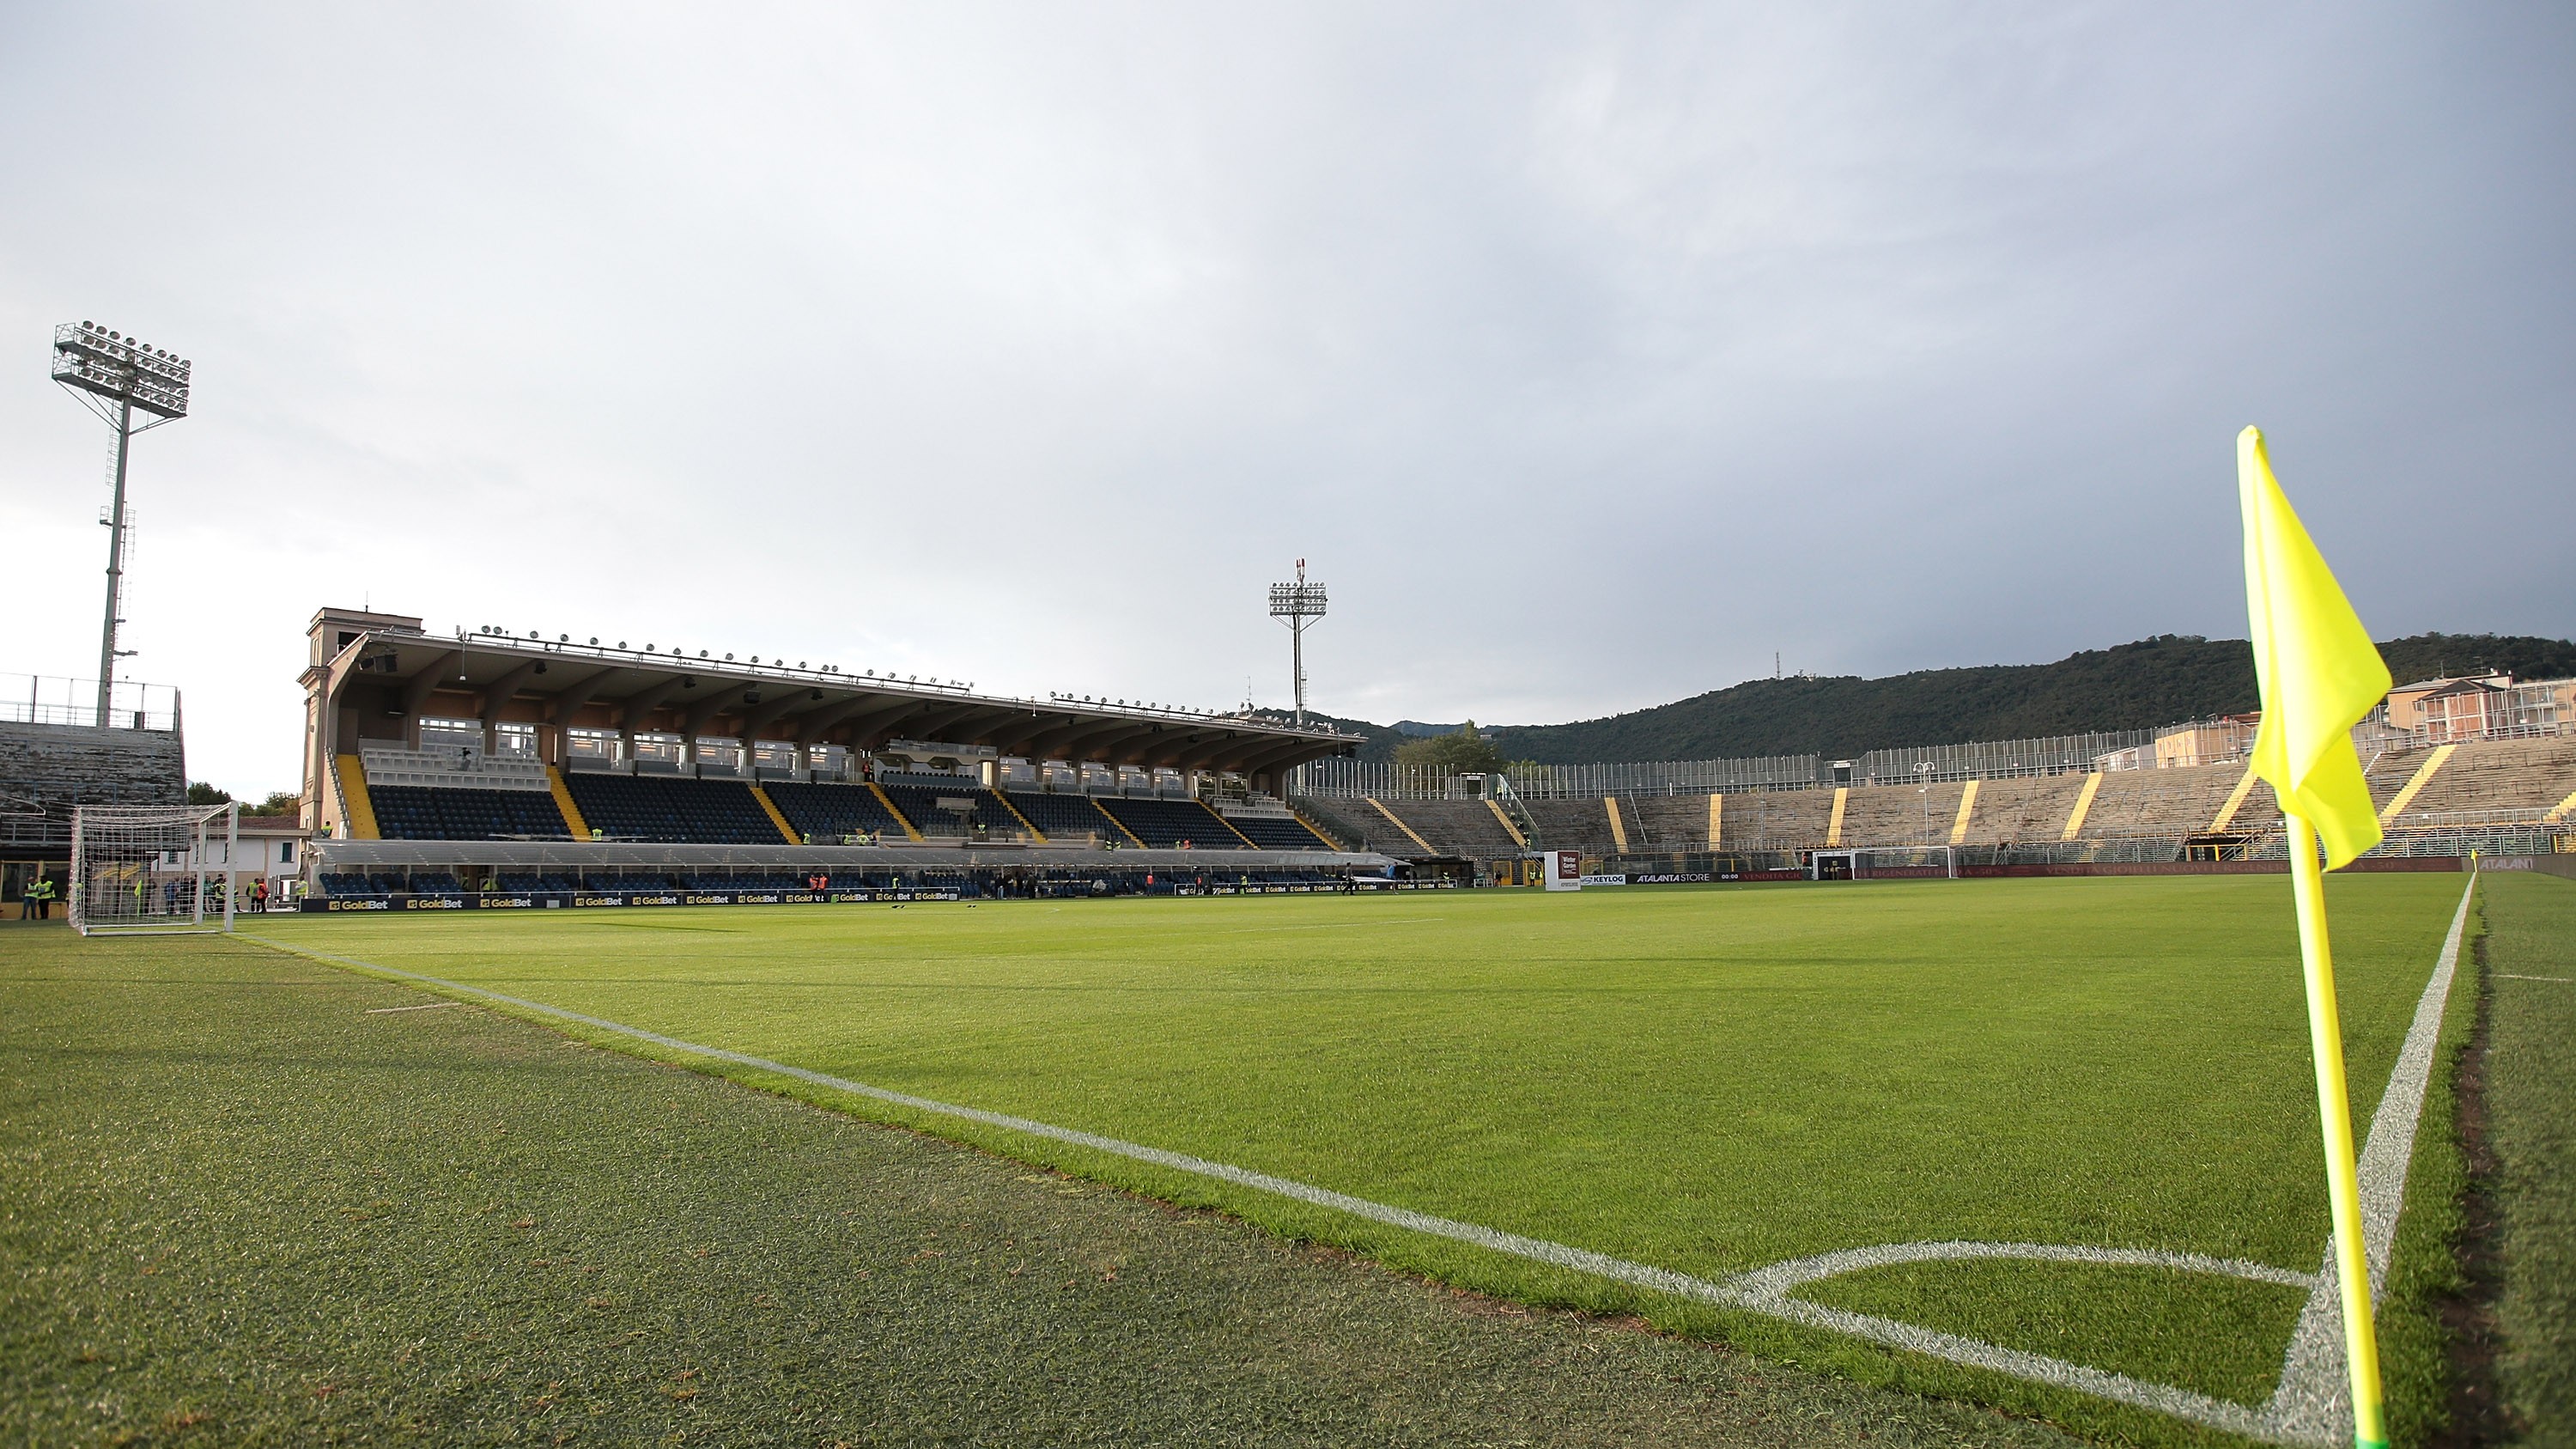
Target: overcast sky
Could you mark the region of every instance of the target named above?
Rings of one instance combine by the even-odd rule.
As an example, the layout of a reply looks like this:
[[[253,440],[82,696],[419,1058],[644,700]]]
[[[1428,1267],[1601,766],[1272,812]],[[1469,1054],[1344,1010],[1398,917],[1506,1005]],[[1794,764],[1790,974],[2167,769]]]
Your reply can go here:
[[[2241,635],[2232,436],[2251,421],[2372,629],[2576,634],[2576,7],[2530,6],[1277,6],[128,7],[0,3],[0,340],[1,671],[95,675],[108,431],[45,379],[50,327],[93,318],[195,360],[194,416],[137,441],[129,674],[186,689],[192,773],[248,794],[294,785],[303,624],[320,604],[956,677],[1007,693],[1067,691],[1213,706],[1287,699],[1286,639],[1262,601],[1301,555],[1333,595],[1309,648],[1313,703],[1346,716],[1545,723],[1661,702],[1787,666],[1837,674],[2039,659],[2161,632]]]

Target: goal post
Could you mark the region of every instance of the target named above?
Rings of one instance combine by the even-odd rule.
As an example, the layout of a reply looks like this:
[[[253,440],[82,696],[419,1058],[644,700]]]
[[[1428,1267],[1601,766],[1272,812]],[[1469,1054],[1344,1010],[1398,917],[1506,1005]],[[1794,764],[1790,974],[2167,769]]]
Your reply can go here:
[[[1818,849],[1810,853],[1807,876],[1813,880],[1845,880],[1935,878],[1957,879],[1956,847],[1945,844],[1909,845]]]
[[[69,921],[80,935],[229,932],[234,926],[234,880],[238,865],[238,803],[210,806],[78,806],[73,819]]]

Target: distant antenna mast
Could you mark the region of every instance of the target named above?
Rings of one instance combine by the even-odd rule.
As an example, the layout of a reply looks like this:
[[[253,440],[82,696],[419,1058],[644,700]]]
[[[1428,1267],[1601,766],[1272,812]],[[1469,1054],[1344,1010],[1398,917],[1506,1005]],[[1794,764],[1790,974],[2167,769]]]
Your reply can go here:
[[[1295,723],[1301,728],[1305,722],[1306,677],[1302,664],[1302,634],[1309,621],[1325,617],[1327,601],[1325,585],[1309,584],[1306,578],[1306,560],[1298,558],[1294,583],[1274,583],[1269,589],[1269,614],[1283,621],[1292,631],[1292,675]]]
[[[86,320],[56,328],[51,376],[116,430],[111,515],[104,521],[112,530],[107,570],[107,593],[97,685],[96,722],[101,729],[109,727],[116,660],[131,651],[118,651],[124,553],[130,525],[125,503],[129,444],[135,434],[186,416],[191,382],[191,362]],[[139,409],[154,419],[136,426],[134,415]]]

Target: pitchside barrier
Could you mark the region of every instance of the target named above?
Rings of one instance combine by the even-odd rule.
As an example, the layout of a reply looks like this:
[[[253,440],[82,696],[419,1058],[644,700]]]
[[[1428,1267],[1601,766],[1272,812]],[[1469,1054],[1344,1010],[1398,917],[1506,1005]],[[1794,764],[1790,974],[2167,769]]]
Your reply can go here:
[[[820,890],[656,890],[626,891],[411,893],[303,897],[294,908],[300,912],[321,914],[434,911],[803,905],[979,901],[987,897],[953,888],[857,888]],[[1258,895],[1344,894],[1456,889],[1458,883],[1448,880],[1394,880],[1360,877],[1341,882],[1249,883],[1194,883],[1149,890],[1147,894],[1192,897]],[[1053,881],[1039,883],[1035,898],[1055,899],[1137,894],[1115,889],[1106,881]]]

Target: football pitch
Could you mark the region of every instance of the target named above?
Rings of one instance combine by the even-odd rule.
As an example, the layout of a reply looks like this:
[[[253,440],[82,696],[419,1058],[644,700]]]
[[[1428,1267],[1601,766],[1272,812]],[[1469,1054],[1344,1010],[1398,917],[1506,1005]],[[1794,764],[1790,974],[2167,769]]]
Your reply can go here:
[[[799,1070],[803,1077],[554,1018],[558,1028],[1256,1222],[1504,1296],[1615,1311],[1856,1377],[2035,1411],[2092,1432],[2187,1442],[2213,1423],[2244,1432],[2272,1402],[2328,1235],[2303,998],[2285,881],[2272,877],[2190,877],[1340,897],[483,913],[389,919],[271,918],[253,932],[294,949],[404,971]],[[2335,877],[2328,884],[2357,1123],[2370,1124],[2460,906],[2464,876]],[[2404,1304],[2409,1257],[2439,1257],[2437,1209],[2401,1226],[2387,1349],[2395,1397],[2437,1376],[2438,1338]],[[2442,1073],[2436,1072],[2411,1199],[2457,1187]],[[2179,1416],[2124,1404],[2098,1380],[2031,1369],[2042,1361],[2178,1391]],[[2000,1358],[1900,1352],[1837,1324],[1899,1324]],[[844,1089],[837,1081],[1113,1140],[1098,1147]],[[1775,1302],[1747,1289],[1766,1268],[1796,1280]],[[1237,1170],[1216,1177],[1155,1152]]]

